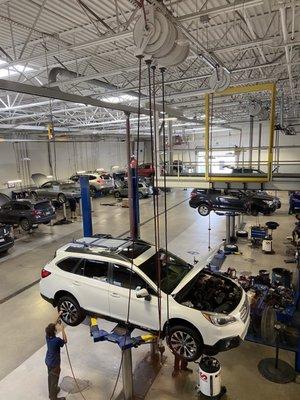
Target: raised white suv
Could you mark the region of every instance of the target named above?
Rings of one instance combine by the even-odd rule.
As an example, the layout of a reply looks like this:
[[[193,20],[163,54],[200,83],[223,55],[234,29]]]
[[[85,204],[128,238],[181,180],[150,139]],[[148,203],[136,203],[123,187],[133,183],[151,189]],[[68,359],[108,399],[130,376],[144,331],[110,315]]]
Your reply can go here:
[[[157,254],[153,245],[143,241],[133,242],[129,240],[103,237],[99,236],[91,238],[83,238],[60,248],[57,252],[55,258],[46,265],[41,273],[40,290],[42,297],[63,312],[62,319],[68,325],[75,326],[82,322],[87,314],[100,316],[117,321],[128,321],[131,325],[155,332],[161,329],[171,350],[189,361],[197,360],[202,353],[213,354],[236,347],[245,336],[249,325],[249,306],[246,293],[239,285],[230,279],[210,272],[199,266],[192,266],[174,255],[161,250]],[[159,297],[157,264],[160,268],[161,282],[161,328],[159,323],[158,301]],[[130,298],[130,307],[127,306]]]
[[[87,175],[89,179],[90,195],[94,198],[97,194],[97,192],[103,192],[101,193],[106,194],[108,193],[114,189],[114,180],[109,173],[104,172],[100,172],[86,171],[87,172],[78,173],[71,176],[70,179],[74,182],[79,182],[80,176],[83,175]]]

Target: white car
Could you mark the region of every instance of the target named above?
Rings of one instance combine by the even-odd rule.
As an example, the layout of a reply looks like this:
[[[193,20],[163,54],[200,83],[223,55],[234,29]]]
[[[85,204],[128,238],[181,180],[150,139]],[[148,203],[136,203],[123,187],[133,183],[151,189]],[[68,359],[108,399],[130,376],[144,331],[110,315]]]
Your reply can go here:
[[[75,326],[81,323],[87,314],[99,316],[116,321],[127,321],[134,326],[155,332],[161,329],[172,351],[189,361],[197,360],[203,354],[213,354],[236,347],[245,336],[249,325],[249,305],[246,293],[239,285],[230,279],[210,272],[198,266],[192,266],[174,255],[161,250],[156,254],[154,246],[144,241],[133,242],[129,240],[108,238],[99,236],[92,238],[83,238],[73,243],[69,243],[58,250],[54,259],[45,266],[41,273],[40,290],[42,297],[63,312],[62,319],[68,325]],[[161,270],[161,327],[159,323],[158,302],[159,296],[156,263],[159,262]],[[130,297],[130,306],[128,315],[128,302]]]
[[[83,173],[78,173],[71,176],[70,180],[77,183],[82,175],[87,175],[89,179],[90,193],[91,196],[94,197],[96,196],[97,192],[108,193],[114,189],[114,180],[109,173],[105,172],[97,172],[87,171]]]

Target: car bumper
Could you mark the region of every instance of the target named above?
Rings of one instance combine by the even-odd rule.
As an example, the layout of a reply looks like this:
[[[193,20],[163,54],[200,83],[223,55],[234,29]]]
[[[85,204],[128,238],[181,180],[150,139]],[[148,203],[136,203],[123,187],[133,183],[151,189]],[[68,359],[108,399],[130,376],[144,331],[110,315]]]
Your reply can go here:
[[[53,219],[56,218],[56,214],[54,213],[55,214],[48,215],[40,218],[36,218],[32,220],[32,223],[35,224],[39,224],[49,222]]]
[[[3,252],[4,252],[10,248],[14,246],[14,240],[15,239],[9,238],[4,241],[6,242],[0,242],[0,253]]]
[[[239,336],[234,336],[236,337],[230,337],[219,340],[215,345],[211,346],[204,346],[204,353],[208,355],[215,355],[221,352],[227,351],[231,349],[239,346],[242,340]]]
[[[54,301],[54,299],[49,298],[42,294],[41,295],[41,296],[44,300],[48,302],[54,306],[55,306]]]
[[[194,200],[190,200],[189,203],[190,207],[195,208],[197,208],[199,205],[199,203],[197,202],[192,201]]]

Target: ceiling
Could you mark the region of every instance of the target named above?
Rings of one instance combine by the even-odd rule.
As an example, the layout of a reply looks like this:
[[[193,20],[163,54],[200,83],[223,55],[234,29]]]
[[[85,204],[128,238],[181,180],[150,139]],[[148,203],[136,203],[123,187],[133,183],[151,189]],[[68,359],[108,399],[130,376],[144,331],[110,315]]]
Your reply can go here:
[[[132,31],[140,9],[140,0],[0,0],[0,79],[42,87],[57,87],[58,81],[60,90],[68,93],[121,104],[137,106],[136,94],[139,86],[139,73]],[[203,121],[204,107],[204,94],[210,92],[209,79],[214,69],[206,60],[207,56],[229,70],[231,78],[230,86],[269,82],[277,82],[277,114],[284,110],[286,124],[294,124],[300,117],[300,25],[300,1],[236,0],[148,0],[171,14],[188,38],[191,48],[188,58],[182,64],[167,69],[165,73],[165,98],[169,107],[176,107],[182,116]],[[21,132],[44,136],[48,125],[52,122],[57,135],[72,135],[119,136],[125,133],[125,112],[90,105],[40,97],[0,89],[0,134],[9,138]],[[214,116],[228,124],[249,119],[246,105],[258,95],[236,96],[215,102]],[[148,84],[147,67],[142,63],[142,105],[147,108]],[[141,116],[141,135],[149,135],[149,117]],[[161,74],[157,70],[157,102],[162,101]],[[137,129],[137,117],[133,113],[131,120],[133,132]],[[259,99],[266,105],[270,99],[262,93]]]

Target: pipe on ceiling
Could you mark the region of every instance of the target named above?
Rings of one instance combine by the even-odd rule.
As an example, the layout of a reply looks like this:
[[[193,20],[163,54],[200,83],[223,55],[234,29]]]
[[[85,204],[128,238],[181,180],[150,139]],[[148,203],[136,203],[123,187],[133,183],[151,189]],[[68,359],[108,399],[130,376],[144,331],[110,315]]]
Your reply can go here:
[[[48,76],[49,80],[49,85],[50,83],[53,88],[53,83],[57,83],[57,86],[54,86],[59,89],[59,84],[68,83],[68,82],[61,81],[57,80],[60,78],[72,79],[82,77],[84,77],[84,75],[75,72],[61,67],[53,67],[49,72]],[[91,84],[102,88],[108,90],[117,90],[122,91],[122,88],[113,84],[97,79],[92,79],[85,81]],[[124,94],[134,97],[138,98],[138,92],[133,91],[124,89]],[[141,93],[141,97],[148,97],[146,96]],[[106,95],[106,93],[103,94]]]

